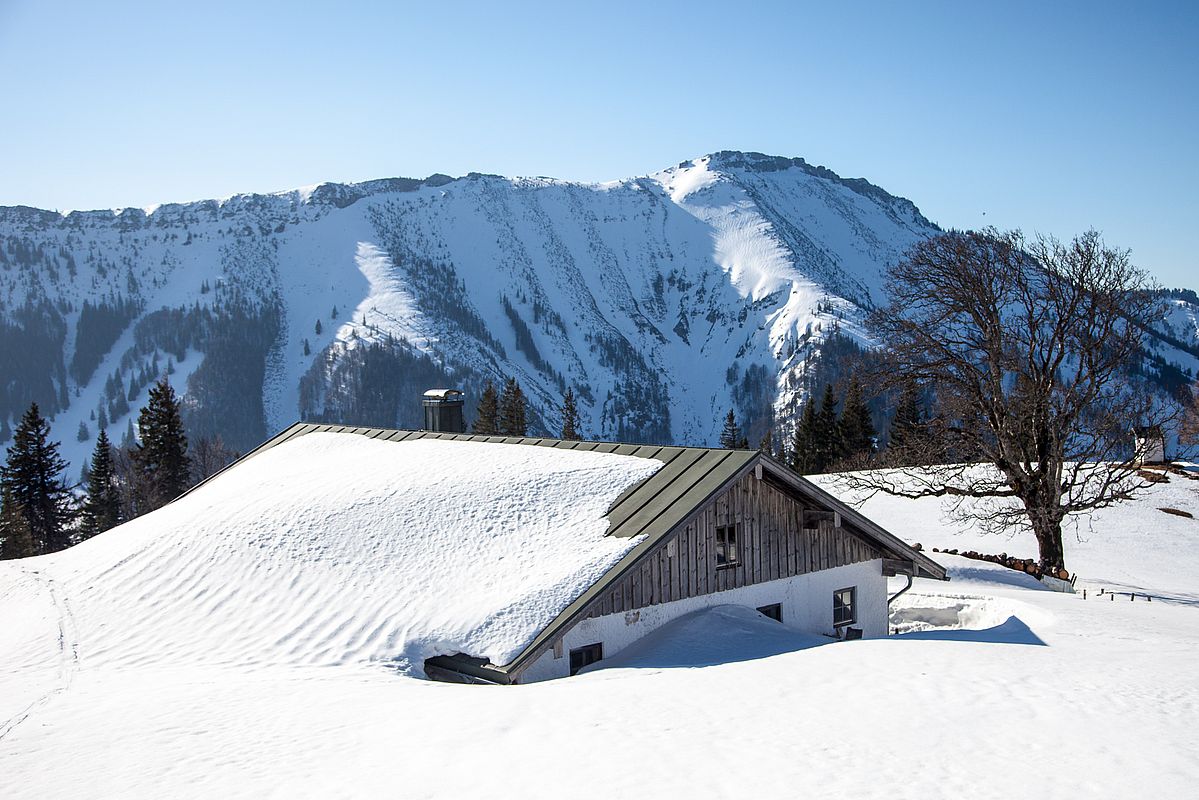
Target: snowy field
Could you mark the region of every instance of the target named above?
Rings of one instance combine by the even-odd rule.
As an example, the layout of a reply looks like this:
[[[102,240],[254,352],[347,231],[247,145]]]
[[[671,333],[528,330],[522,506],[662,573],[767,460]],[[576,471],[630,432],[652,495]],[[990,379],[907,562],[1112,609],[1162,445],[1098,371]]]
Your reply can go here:
[[[504,570],[492,570],[493,585],[454,582],[447,568],[429,585],[415,588],[367,581],[372,571],[384,570],[389,581],[409,576],[385,541],[363,549],[345,548],[346,537],[366,535],[362,515],[318,519],[293,497],[266,500],[269,471],[226,486],[218,480],[174,506],[66,553],[0,565],[0,797],[560,797],[602,792],[617,797],[1192,798],[1199,783],[1199,520],[1160,512],[1164,506],[1199,515],[1199,483],[1176,475],[1135,502],[1098,516],[1084,541],[1067,538],[1068,562],[1090,597],[1054,593],[1016,572],[952,556],[933,556],[951,569],[951,583],[920,581],[898,601],[893,622],[907,633],[886,639],[836,642],[800,634],[745,609],[722,607],[684,619],[577,678],[511,688],[437,684],[408,676],[395,659],[436,635],[487,636],[477,616],[489,591],[508,592],[500,606],[536,609]],[[1033,555],[1031,542],[957,534],[942,522],[937,502],[875,499],[863,510],[900,536],[931,546]],[[587,462],[579,472],[607,471],[611,491],[637,477],[629,464]],[[594,547],[594,509],[579,509],[575,532],[580,546]],[[276,540],[266,529],[290,500],[294,531]],[[251,547],[218,544],[238,528],[260,530]],[[1154,594],[1154,600],[1096,597],[1099,588]],[[440,620],[434,603],[404,610],[426,592],[452,606]],[[217,503],[226,510],[218,525],[201,522]],[[597,548],[583,561],[594,566],[613,556]],[[557,572],[566,588],[584,566]],[[289,458],[268,463],[286,475]]]

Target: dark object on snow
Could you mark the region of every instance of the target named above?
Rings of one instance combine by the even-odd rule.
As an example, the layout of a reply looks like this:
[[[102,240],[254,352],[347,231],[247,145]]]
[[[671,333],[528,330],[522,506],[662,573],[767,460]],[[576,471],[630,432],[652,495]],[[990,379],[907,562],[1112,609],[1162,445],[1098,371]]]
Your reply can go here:
[[[1171,507],[1160,507],[1160,510],[1168,514],[1186,518],[1194,518],[1193,514],[1189,512]]]

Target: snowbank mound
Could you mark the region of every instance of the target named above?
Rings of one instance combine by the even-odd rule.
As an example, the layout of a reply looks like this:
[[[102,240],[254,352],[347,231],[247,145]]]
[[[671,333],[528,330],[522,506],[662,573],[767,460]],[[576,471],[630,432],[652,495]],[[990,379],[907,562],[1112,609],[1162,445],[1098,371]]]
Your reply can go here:
[[[21,568],[63,588],[73,602],[79,659],[90,665],[168,663],[332,665],[387,660],[418,674],[425,657],[462,651],[506,664],[589,584],[638,543],[636,539],[605,538],[607,508],[625,488],[653,474],[662,462],[634,457],[526,446],[431,440],[384,442],[353,434],[318,433],[281,444],[241,464],[181,500],[62,553],[21,562]]]

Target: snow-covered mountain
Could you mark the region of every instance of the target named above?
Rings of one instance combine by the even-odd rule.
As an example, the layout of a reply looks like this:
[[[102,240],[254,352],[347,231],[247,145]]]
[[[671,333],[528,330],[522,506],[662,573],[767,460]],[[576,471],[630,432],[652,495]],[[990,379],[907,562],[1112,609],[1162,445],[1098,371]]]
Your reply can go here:
[[[461,386],[476,397],[485,380],[515,376],[530,397],[534,429],[555,430],[562,390],[574,387],[589,437],[699,444],[714,442],[725,410],[734,406],[754,442],[772,421],[789,420],[806,390],[803,376],[834,329],[860,340],[863,311],[879,300],[880,273],[915,241],[938,231],[913,204],[860,179],[845,179],[803,160],[723,151],[641,178],[598,184],[481,175],[384,180],[140,209],[59,213],[20,207],[0,208],[0,440],[31,400],[54,416],[54,433],[76,465],[82,463],[99,426],[106,423],[117,440],[127,432],[153,378],[166,370],[186,397],[187,422],[194,436],[218,433],[242,450],[299,418],[401,426],[419,425],[418,392],[438,383]],[[1173,343],[1163,343],[1162,361],[1193,371],[1199,362],[1195,303],[1179,297]]]

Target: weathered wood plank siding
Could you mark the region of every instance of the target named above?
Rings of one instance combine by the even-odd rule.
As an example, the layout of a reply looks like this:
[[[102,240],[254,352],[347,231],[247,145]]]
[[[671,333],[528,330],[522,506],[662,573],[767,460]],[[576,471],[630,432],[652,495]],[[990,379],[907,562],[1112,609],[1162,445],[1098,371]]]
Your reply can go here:
[[[882,557],[881,551],[846,527],[837,528],[832,520],[820,520],[815,528],[803,529],[805,506],[798,500],[750,473],[699,511],[694,519],[682,530],[650,552],[626,576],[591,604],[585,618],[629,611],[648,606],[873,559]],[[736,524],[738,539],[738,563],[718,568],[716,562],[716,527]]]

